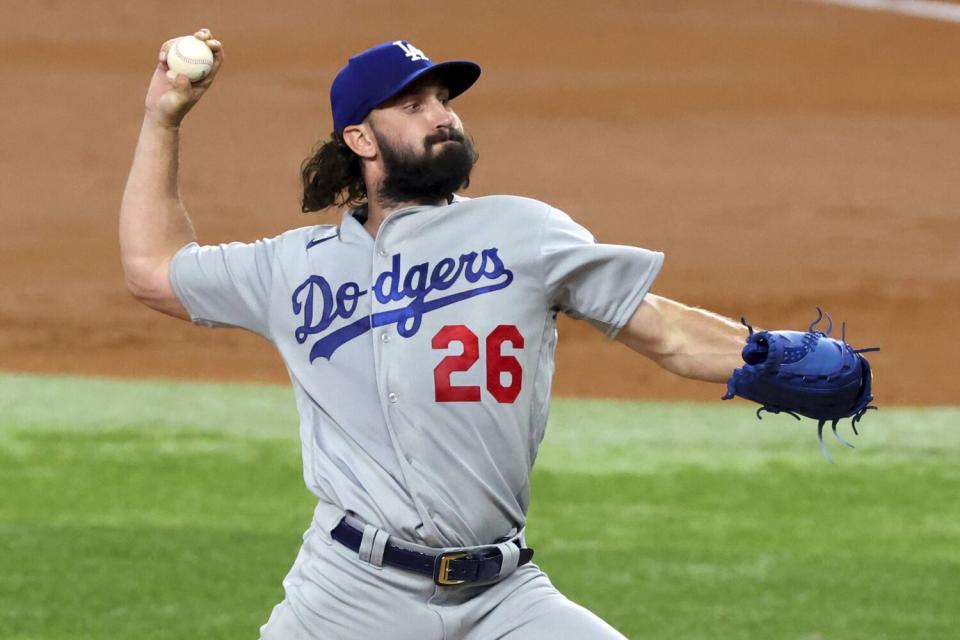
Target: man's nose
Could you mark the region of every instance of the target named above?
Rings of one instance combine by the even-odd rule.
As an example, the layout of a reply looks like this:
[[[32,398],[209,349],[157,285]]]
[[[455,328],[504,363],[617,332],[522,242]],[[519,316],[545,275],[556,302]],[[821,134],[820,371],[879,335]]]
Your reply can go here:
[[[453,126],[453,116],[451,112],[444,103],[439,100],[433,100],[430,105],[431,109],[431,117],[436,128],[449,128]]]

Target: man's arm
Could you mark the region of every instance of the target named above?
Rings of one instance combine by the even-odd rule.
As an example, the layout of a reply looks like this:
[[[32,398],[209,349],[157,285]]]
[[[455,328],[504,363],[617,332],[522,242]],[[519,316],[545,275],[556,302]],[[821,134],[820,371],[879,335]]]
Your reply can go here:
[[[193,84],[184,76],[169,77],[165,58],[172,39],[161,47],[158,64],[151,80],[145,103],[145,114],[131,169],[122,199],[119,218],[119,232],[122,264],[128,288],[137,299],[153,309],[178,318],[189,320],[189,315],[173,291],[169,279],[169,266],[172,258],[179,249],[196,239],[192,225],[180,197],[178,182],[179,127],[184,116],[210,86],[223,59],[222,45],[206,30],[201,30],[194,35],[207,42],[214,54],[214,63],[210,73],[201,81]]]
[[[744,365],[740,354],[748,333],[745,327],[717,314],[688,306],[653,294],[647,294],[628,322],[619,333],[616,339],[636,351],[648,357],[662,367],[683,377],[712,382],[726,382],[735,368]]]

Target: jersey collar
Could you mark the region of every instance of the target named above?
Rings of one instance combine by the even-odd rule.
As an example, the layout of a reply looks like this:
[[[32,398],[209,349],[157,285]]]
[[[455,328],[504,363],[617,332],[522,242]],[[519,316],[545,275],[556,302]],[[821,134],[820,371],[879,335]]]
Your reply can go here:
[[[343,214],[340,229],[340,240],[347,242],[359,242],[372,243],[373,239],[363,226],[366,219],[366,204],[358,207],[345,210]],[[406,216],[437,207],[429,205],[418,205],[401,209],[392,213],[388,219],[393,219]],[[471,199],[454,193],[449,204],[454,204]]]

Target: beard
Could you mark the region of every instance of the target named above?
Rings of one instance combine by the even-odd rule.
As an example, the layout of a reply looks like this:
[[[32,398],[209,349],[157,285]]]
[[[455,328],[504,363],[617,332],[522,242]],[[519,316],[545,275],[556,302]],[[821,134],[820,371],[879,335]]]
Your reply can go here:
[[[374,131],[384,163],[385,176],[378,189],[378,196],[383,202],[398,203],[414,202],[426,204],[444,200],[449,201],[454,192],[469,185],[469,177],[478,157],[471,138],[456,129],[446,129],[425,137],[423,150],[420,154],[395,146]]]

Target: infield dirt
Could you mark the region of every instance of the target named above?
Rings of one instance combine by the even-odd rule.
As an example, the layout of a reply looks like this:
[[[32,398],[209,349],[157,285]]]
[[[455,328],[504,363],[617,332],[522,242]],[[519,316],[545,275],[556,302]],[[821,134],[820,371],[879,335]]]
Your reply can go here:
[[[119,265],[115,217],[142,115],[142,101],[158,47],[165,39],[208,25],[224,43],[228,58],[215,86],[184,123],[181,188],[202,242],[248,241],[298,226],[339,220],[337,213],[307,216],[299,212],[299,163],[331,128],[326,90],[348,55],[378,42],[404,37],[436,59],[473,58],[485,68],[479,84],[454,103],[482,153],[469,195],[511,193],[536,197],[567,211],[603,240],[663,250],[668,257],[655,292],[771,328],[805,328],[820,304],[846,325],[853,345],[883,347],[873,358],[879,404],[956,404],[952,362],[960,360],[955,324],[960,313],[960,161],[959,25],[788,1],[714,0],[582,3],[506,2],[207,2],[200,7],[179,0],[161,3],[19,3],[0,24],[0,127],[0,201],[4,218],[0,242],[0,369],[24,371],[285,382],[286,371],[268,343],[237,331],[209,331],[150,312],[127,295]],[[563,321],[555,391],[566,395],[717,400],[723,388],[678,380],[579,323]]]

